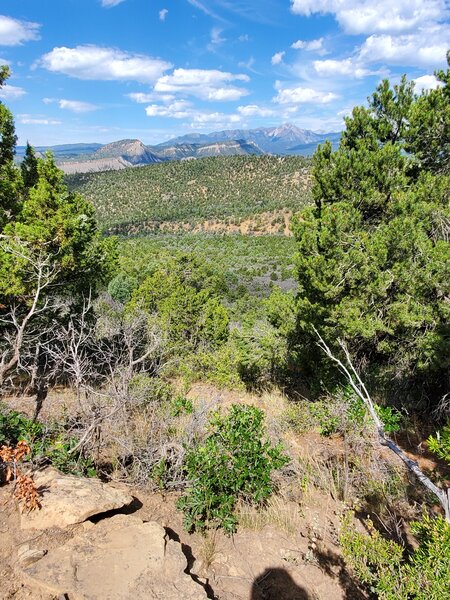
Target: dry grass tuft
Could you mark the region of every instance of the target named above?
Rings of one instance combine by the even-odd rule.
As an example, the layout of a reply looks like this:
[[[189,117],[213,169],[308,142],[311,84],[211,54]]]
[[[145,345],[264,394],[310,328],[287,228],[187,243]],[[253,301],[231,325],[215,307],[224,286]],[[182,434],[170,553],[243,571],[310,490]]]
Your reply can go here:
[[[238,517],[239,525],[244,528],[256,531],[260,531],[266,526],[272,526],[283,531],[289,535],[295,535],[299,530],[301,526],[302,513],[300,506],[296,503],[287,500],[284,496],[279,495],[275,495],[270,498],[265,506],[260,508],[243,503],[238,506]]]

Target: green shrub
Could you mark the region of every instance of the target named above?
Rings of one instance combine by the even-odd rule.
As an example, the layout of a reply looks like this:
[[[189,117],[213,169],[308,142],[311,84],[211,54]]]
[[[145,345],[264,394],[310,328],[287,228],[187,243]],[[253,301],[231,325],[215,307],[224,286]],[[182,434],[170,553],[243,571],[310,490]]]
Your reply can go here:
[[[193,405],[191,400],[181,395],[176,395],[171,402],[171,414],[173,417],[177,417],[184,413],[185,414],[192,414],[193,410]]]
[[[441,431],[436,433],[436,436],[430,436],[427,441],[428,446],[430,450],[440,458],[444,460],[450,464],[450,421]]]
[[[345,558],[362,582],[369,585],[370,589],[381,600],[441,600],[449,597],[450,533],[450,525],[440,516],[432,518],[425,515],[420,522],[414,522],[411,527],[419,542],[419,547],[407,556],[404,547],[393,541],[383,538],[370,521],[367,522],[370,535],[355,532],[352,522],[352,513],[348,513],[344,519],[340,541]]]
[[[110,282],[108,285],[108,292],[111,297],[116,301],[120,302],[124,304],[130,300],[133,292],[136,287],[137,287],[138,283],[137,279],[123,273],[118,273]]]
[[[18,441],[25,440],[31,448],[35,440],[42,437],[44,433],[42,424],[29,419],[17,411],[9,410],[5,405],[0,405],[0,445],[15,446]]]
[[[61,425],[45,426],[40,422],[31,420],[19,412],[8,409],[5,405],[0,405],[0,445],[15,446],[19,441],[23,440],[27,442],[30,448],[30,457],[32,461],[41,458],[49,459],[53,466],[64,472],[82,476],[96,476],[96,471],[93,461],[88,457],[83,456],[80,451],[72,451],[78,441],[75,437],[69,435]]]
[[[272,471],[281,467],[288,461],[279,445],[273,447],[265,435],[263,411],[255,407],[244,405],[232,405],[228,414],[224,416],[219,411],[212,414],[209,425],[210,430],[204,441],[188,451],[185,461],[185,467],[190,486],[185,495],[180,498],[177,505],[184,513],[184,523],[187,530],[203,529],[214,526],[222,526],[228,533],[235,530],[237,522],[234,512],[235,504],[239,499],[256,504],[261,504],[271,495],[274,486],[271,477]]]

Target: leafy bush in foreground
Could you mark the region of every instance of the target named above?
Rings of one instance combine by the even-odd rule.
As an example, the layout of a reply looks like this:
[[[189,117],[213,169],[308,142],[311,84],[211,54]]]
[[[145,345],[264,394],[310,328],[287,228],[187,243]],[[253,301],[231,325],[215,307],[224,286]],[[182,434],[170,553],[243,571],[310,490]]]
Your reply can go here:
[[[210,431],[205,440],[187,453],[185,461],[186,474],[191,483],[185,495],[180,498],[178,506],[184,513],[184,523],[187,530],[203,529],[213,526],[220,526],[230,533],[236,529],[236,518],[233,513],[236,502],[240,499],[256,504],[264,502],[273,492],[272,471],[283,466],[288,460],[279,445],[273,447],[265,435],[262,411],[256,407],[244,405],[233,405],[228,414],[224,416],[218,412],[214,413],[210,421]]]

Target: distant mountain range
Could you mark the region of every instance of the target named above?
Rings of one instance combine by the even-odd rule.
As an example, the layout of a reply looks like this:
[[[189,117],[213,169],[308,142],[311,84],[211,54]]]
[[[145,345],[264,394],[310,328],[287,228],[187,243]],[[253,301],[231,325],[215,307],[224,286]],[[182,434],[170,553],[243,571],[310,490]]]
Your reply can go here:
[[[58,165],[67,173],[114,170],[171,160],[184,160],[212,156],[249,155],[271,154],[280,155],[311,155],[320,143],[330,140],[334,146],[339,143],[340,133],[319,133],[299,128],[292,124],[284,124],[278,127],[268,128],[227,130],[205,134],[194,133],[175,138],[154,146],[147,146],[137,139],[126,139],[104,145],[100,144],[69,144],[47,147],[36,147],[37,152],[42,153],[46,150],[51,150],[54,154]],[[17,147],[17,156],[20,161],[25,151],[25,147]]]
[[[236,140],[244,140],[257,146],[263,153],[276,154],[312,154],[320,143],[328,139],[333,142],[338,142],[340,138],[340,133],[326,133],[320,134],[309,130],[301,129],[292,124],[287,123],[275,128],[261,128],[250,130],[228,130],[204,134],[189,134],[173,139],[154,147],[155,153],[160,148],[182,144],[207,144]]]

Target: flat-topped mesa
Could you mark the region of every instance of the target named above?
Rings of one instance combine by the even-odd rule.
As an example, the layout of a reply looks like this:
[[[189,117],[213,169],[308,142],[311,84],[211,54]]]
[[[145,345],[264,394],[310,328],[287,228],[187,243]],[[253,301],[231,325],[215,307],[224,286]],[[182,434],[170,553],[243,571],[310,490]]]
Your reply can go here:
[[[93,156],[94,159],[107,158],[121,158],[123,159],[132,165],[139,164],[149,164],[163,161],[162,158],[150,151],[148,147],[143,144],[139,139],[125,139],[114,142],[105,145],[96,151]]]

